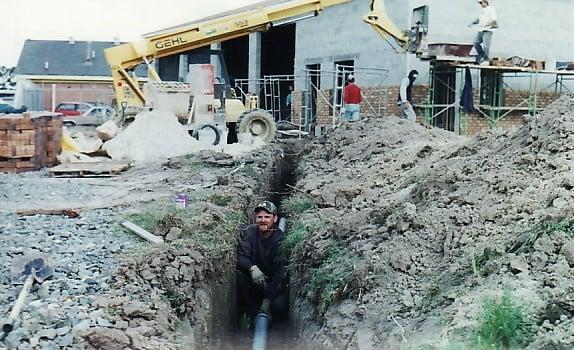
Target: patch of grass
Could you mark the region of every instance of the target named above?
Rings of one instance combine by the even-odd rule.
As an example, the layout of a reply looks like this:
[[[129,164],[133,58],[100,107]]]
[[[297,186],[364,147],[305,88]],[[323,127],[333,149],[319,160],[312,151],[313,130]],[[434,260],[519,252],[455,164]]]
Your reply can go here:
[[[149,231],[151,231],[155,223],[158,218],[159,213],[150,211],[145,211],[147,212],[135,213],[128,216],[128,220],[141,227]]]
[[[197,210],[192,208],[182,209],[175,207],[175,205],[167,205],[159,208],[152,209],[139,213],[130,215],[127,219],[157,235],[165,236],[172,227],[178,227],[182,229],[183,233],[182,238],[191,240],[204,248],[215,256],[220,256],[221,253],[228,253],[233,250],[235,243],[235,234],[238,230],[240,225],[246,220],[243,213],[237,210],[223,209],[221,217],[208,217],[206,213]]]
[[[185,307],[186,299],[184,295],[177,291],[172,290],[168,290],[163,293],[164,298],[168,301],[172,309],[175,311],[179,318],[183,317],[185,314]]]
[[[564,232],[570,237],[574,236],[574,220],[566,219],[559,219],[557,220],[553,220],[541,222],[532,229],[523,233],[524,234],[519,235],[511,247],[507,249],[508,252],[517,253],[527,253],[532,251],[535,242],[541,237],[545,235],[549,235],[555,232]]]
[[[519,348],[528,344],[531,340],[533,333],[533,322],[527,315],[524,307],[512,300],[509,292],[506,290],[500,300],[492,299],[487,299],[484,304],[479,327],[476,333],[477,338],[476,342],[481,349],[504,349]]]
[[[295,193],[282,201],[281,206],[282,212],[292,217],[302,214],[306,211],[314,207],[315,205],[314,201],[306,195],[302,193]]]
[[[213,204],[224,207],[231,203],[231,199],[232,201],[232,196],[223,194],[224,195],[218,194],[212,195],[210,199]]]
[[[230,211],[225,214],[223,221],[219,224],[207,227],[194,227],[194,229],[186,232],[194,242],[198,243],[202,246],[213,256],[218,256],[224,253],[228,253],[234,250],[236,241],[235,240],[235,233],[238,232],[240,225],[245,222],[246,219],[241,211]]]
[[[364,288],[365,276],[357,276],[354,272],[354,266],[355,260],[344,255],[344,251],[339,245],[334,245],[327,250],[323,263],[314,271],[309,284],[309,288],[318,296],[318,310],[320,314],[324,314],[328,309],[338,301],[343,300],[358,293],[360,289]]]
[[[477,278],[484,277],[488,276],[489,270],[485,268],[488,262],[494,259],[500,255],[497,251],[487,247],[483,251],[483,253],[479,255],[472,255],[471,266],[474,274]]]
[[[183,230],[185,227],[186,210],[177,208],[173,205],[168,205],[159,207],[138,213],[131,214],[128,218],[128,220],[145,229],[157,235],[165,236],[172,227],[178,227]]]
[[[250,178],[254,178],[254,179],[259,177],[259,173],[256,169],[256,166],[252,164],[248,164],[244,166],[240,171],[242,173],[246,176]]]
[[[445,342],[441,342],[436,344],[434,343],[430,343],[419,345],[415,348],[413,349],[420,350],[472,350],[476,348],[471,345],[464,344],[447,341]]]
[[[296,246],[311,234],[318,230],[324,226],[324,222],[319,219],[315,219],[309,221],[305,223],[301,221],[297,220],[293,221],[288,221],[288,227],[286,236],[282,242],[280,249],[282,253],[285,257],[289,258]]]

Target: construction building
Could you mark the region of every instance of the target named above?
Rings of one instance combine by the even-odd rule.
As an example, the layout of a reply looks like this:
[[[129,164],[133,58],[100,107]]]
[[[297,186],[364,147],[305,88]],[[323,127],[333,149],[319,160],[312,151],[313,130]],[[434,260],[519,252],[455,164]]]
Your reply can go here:
[[[445,69],[441,62],[418,59],[415,55],[396,53],[395,49],[362,20],[369,11],[371,0],[354,0],[347,3],[327,8],[321,16],[305,19],[292,24],[273,28],[269,31],[221,43],[230,77],[248,79],[250,92],[259,91],[261,99],[270,111],[282,110],[289,85],[294,85],[293,121],[298,124],[307,124],[313,121],[320,125],[332,125],[337,106],[331,93],[341,87],[343,78],[336,70],[353,70],[366,98],[361,110],[370,115],[400,115],[395,101],[401,79],[413,68],[420,72],[414,93],[417,114],[433,125],[464,134],[473,134],[491,126],[510,127],[522,124],[524,114],[532,113],[554,100],[559,93],[572,90],[572,76],[566,71],[556,72],[558,62],[571,61],[574,50],[574,41],[568,33],[574,31],[574,23],[566,17],[552,14],[571,12],[571,5],[563,1],[540,2],[535,0],[491,1],[498,13],[500,28],[494,34],[490,56],[504,58],[515,56],[545,62],[545,67],[536,71],[495,68],[481,78],[506,89],[491,89],[497,96],[482,95],[483,112],[470,113],[464,117],[457,116],[457,92],[462,86],[462,66]],[[467,26],[480,13],[480,5],[474,1],[455,2],[444,0],[427,1],[415,0],[408,1],[386,0],[385,5],[389,16],[400,29],[408,29],[413,7],[429,5],[427,43],[472,43],[476,30]],[[160,73],[172,70],[170,78],[174,79],[177,70],[180,81],[184,75],[181,68],[187,61],[175,58],[169,58],[160,64]],[[471,70],[475,89],[475,100],[480,101],[478,82],[483,69],[476,67]],[[434,74],[429,76],[431,66]],[[555,16],[555,21],[547,20]]]
[[[413,68],[420,72],[413,92],[416,111],[420,121],[462,134],[473,134],[490,127],[510,127],[521,125],[525,114],[532,114],[552,101],[562,92],[574,90],[571,71],[557,70],[558,63],[573,61],[574,41],[568,34],[574,30],[574,23],[566,16],[553,16],[554,13],[571,13],[571,5],[564,1],[509,0],[492,2],[498,13],[500,28],[494,33],[490,56],[506,59],[513,56],[530,59],[538,67],[470,67],[477,112],[462,113],[458,104],[467,60],[444,58],[422,60],[415,55],[396,52],[396,43],[386,41],[362,19],[370,10],[371,0],[353,0],[346,3],[326,8],[319,17],[299,19],[292,23],[275,23],[269,31],[253,33],[213,45],[210,49],[222,49],[225,59],[226,69],[233,85],[239,85],[244,92],[258,94],[262,106],[278,120],[288,118],[309,132],[315,124],[321,129],[337,124],[341,106],[340,96],[346,74],[353,71],[365,97],[362,107],[363,115],[400,115],[396,102],[400,80]],[[106,101],[112,97],[108,70],[102,63],[99,46],[113,43],[90,43],[26,41],[16,72],[47,88],[66,86],[69,92],[84,89],[82,84],[106,86],[101,94],[107,94]],[[467,26],[480,12],[480,6],[475,1],[455,2],[444,0],[425,1],[419,0],[404,1],[386,0],[385,4],[388,17],[401,29],[409,29],[413,8],[428,5],[428,28],[427,43],[472,43],[476,29]],[[185,81],[189,65],[193,63],[210,63],[210,57],[199,50],[162,58],[155,62],[158,73],[165,81]],[[262,6],[257,4],[212,16],[216,18]],[[48,106],[70,95],[59,93],[55,99],[52,92],[44,103]],[[290,87],[294,87],[291,110],[287,110],[286,99]],[[147,37],[174,29],[175,27],[143,35]],[[204,18],[180,26],[203,22],[211,18]],[[272,0],[261,3],[267,5],[283,2]],[[98,66],[101,72],[90,74]],[[74,67],[82,71],[71,72]],[[215,67],[218,72],[224,67]]]

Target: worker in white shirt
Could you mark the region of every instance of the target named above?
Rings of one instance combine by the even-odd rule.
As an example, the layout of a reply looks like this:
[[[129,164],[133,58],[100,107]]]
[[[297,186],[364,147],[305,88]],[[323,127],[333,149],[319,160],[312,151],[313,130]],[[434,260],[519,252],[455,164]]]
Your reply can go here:
[[[489,53],[492,36],[495,29],[498,28],[497,17],[495,9],[489,4],[489,0],[478,0],[478,3],[482,6],[482,11],[479,17],[472,22],[469,26],[478,25],[479,28],[474,41],[474,46],[477,52],[477,59],[476,63],[480,64],[489,61]]]

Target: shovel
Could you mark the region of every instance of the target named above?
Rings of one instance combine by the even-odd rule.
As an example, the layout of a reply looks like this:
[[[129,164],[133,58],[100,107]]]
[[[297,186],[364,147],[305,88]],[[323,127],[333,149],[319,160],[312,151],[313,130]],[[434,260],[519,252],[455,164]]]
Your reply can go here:
[[[54,269],[48,265],[47,256],[46,254],[36,253],[31,253],[14,259],[12,266],[12,271],[11,275],[12,279],[12,284],[16,285],[23,284],[23,286],[7,320],[2,320],[2,330],[5,335],[12,331],[14,326],[15,321],[20,313],[34,281],[41,283],[52,275],[54,271]]]

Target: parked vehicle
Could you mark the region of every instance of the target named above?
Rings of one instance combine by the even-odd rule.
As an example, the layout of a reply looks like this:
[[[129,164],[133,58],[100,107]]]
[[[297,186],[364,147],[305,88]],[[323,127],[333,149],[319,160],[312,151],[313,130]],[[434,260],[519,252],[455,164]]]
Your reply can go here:
[[[67,125],[100,125],[109,120],[113,119],[115,115],[115,110],[108,106],[92,106],[89,110],[85,111],[82,115],[78,116],[64,116],[63,123]]]
[[[88,103],[82,102],[64,102],[57,105],[54,112],[61,113],[66,116],[79,116],[91,109],[94,105]]]

